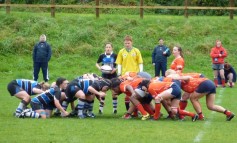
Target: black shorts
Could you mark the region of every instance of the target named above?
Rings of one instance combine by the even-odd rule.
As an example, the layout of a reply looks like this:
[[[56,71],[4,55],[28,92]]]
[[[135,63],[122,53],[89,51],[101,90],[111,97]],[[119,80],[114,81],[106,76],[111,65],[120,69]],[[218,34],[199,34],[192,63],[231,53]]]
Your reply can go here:
[[[212,94],[212,93],[215,94],[216,92],[216,87],[214,83],[210,80],[206,80],[204,81],[197,87],[196,92],[199,93],[207,93],[207,95]]]
[[[150,102],[151,102],[153,98],[151,94],[148,94],[142,98],[141,101],[142,104],[150,104]]]
[[[66,89],[65,93],[67,97],[67,102],[69,103],[75,101],[77,98],[76,99],[75,94],[80,90],[81,90],[79,87],[73,84],[69,84]]]
[[[25,91],[17,84],[16,80],[14,80],[9,83],[7,88],[9,92],[11,95],[12,96],[13,96],[21,91]]]

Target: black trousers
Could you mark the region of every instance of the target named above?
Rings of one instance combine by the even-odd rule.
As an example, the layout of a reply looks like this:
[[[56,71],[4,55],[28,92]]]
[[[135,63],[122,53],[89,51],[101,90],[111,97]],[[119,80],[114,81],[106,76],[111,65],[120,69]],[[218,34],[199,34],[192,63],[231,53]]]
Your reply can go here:
[[[167,63],[165,62],[159,62],[155,63],[155,76],[160,76],[160,70],[162,72],[162,76],[165,76],[165,72],[167,69]]]
[[[43,78],[46,83],[49,79],[48,72],[48,62],[34,62],[34,66],[33,64],[34,68],[33,75],[35,77],[33,77],[36,82],[38,79],[38,75],[40,71],[40,67],[42,69],[43,77]]]

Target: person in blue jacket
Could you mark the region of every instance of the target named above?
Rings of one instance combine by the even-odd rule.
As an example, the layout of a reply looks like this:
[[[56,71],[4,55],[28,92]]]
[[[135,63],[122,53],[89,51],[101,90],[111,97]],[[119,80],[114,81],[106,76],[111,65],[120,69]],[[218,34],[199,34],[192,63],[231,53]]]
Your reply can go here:
[[[154,49],[152,53],[152,63],[155,68],[155,76],[160,76],[160,71],[162,72],[162,76],[165,76],[165,72],[167,69],[167,56],[168,58],[171,54],[170,51],[168,47],[164,45],[164,41],[161,37],[159,40],[159,45],[157,45]]]
[[[42,70],[44,82],[48,82],[49,78],[48,73],[48,63],[50,60],[52,52],[51,49],[50,45],[46,42],[46,35],[42,34],[40,37],[40,41],[34,46],[33,55],[32,53],[33,59],[33,65],[34,69],[33,74],[33,78],[36,82],[38,79],[38,75],[41,67]]]
[[[229,83],[227,84],[231,87],[233,87],[236,81],[236,73],[234,68],[227,62],[225,62],[224,65],[224,69],[225,83]],[[218,84],[221,84],[221,78],[219,74],[218,77]]]

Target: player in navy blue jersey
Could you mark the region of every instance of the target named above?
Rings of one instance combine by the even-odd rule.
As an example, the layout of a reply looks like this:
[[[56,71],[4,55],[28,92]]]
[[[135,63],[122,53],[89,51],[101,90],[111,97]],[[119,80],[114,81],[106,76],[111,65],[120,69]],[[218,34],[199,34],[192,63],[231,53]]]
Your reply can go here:
[[[49,88],[49,84],[44,82],[39,83],[36,81],[24,79],[15,79],[17,80],[12,80],[8,85],[8,90],[12,97],[13,96],[14,96],[20,99],[21,101],[16,110],[14,114],[15,114],[16,117],[19,117],[21,113],[27,106],[30,102],[31,98],[29,97],[32,95],[39,94],[43,92]]]
[[[111,84],[110,80],[106,79],[97,80],[81,79],[76,79],[72,81],[71,81],[66,89],[66,91],[67,101],[65,101],[62,103],[66,110],[68,103],[74,104],[73,103],[77,98],[78,100],[78,106],[77,104],[78,116],[80,118],[84,118],[83,111],[85,109],[89,110],[88,111],[87,115],[93,117],[94,117],[94,114],[92,113],[94,101],[94,98],[96,95],[99,100],[106,95],[105,92],[109,89]]]
[[[111,67],[112,71],[109,73],[103,73],[102,71],[102,77],[107,79],[111,79],[117,77],[116,68],[116,63],[115,63],[117,56],[117,54],[113,53],[113,47],[112,43],[106,43],[105,46],[105,53],[101,54],[98,59],[96,65],[96,66],[100,71],[102,70],[101,67],[102,66],[107,65]],[[117,114],[117,97],[112,97],[113,107],[113,113]],[[103,110],[105,98],[102,98],[100,103],[99,112],[101,115],[103,112]],[[101,62],[101,65],[100,64]]]
[[[59,101],[61,100],[61,91],[67,87],[68,83],[68,81],[64,78],[58,78],[56,82],[56,86],[52,87],[48,90],[33,98],[32,99],[30,103],[33,111],[34,111],[39,114],[41,118],[45,119],[50,117],[52,114],[53,108],[55,107],[59,109],[62,113],[62,116],[68,116],[69,114],[68,112],[64,110]],[[30,115],[28,111],[28,115],[27,113],[23,114],[26,116],[31,116],[32,118],[34,117]]]

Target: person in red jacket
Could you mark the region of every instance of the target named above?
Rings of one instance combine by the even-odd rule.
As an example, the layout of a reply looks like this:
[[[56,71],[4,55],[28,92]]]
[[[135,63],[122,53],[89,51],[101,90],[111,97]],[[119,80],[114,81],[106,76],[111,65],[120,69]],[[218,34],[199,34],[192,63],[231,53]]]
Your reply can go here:
[[[211,51],[210,55],[212,59],[212,65],[214,76],[214,82],[217,88],[218,82],[218,78],[217,80],[218,74],[219,73],[221,77],[221,82],[223,87],[225,87],[225,83],[224,68],[224,60],[227,56],[227,52],[223,46],[222,48],[222,44],[220,40],[217,40],[216,43],[215,47],[212,48]]]

